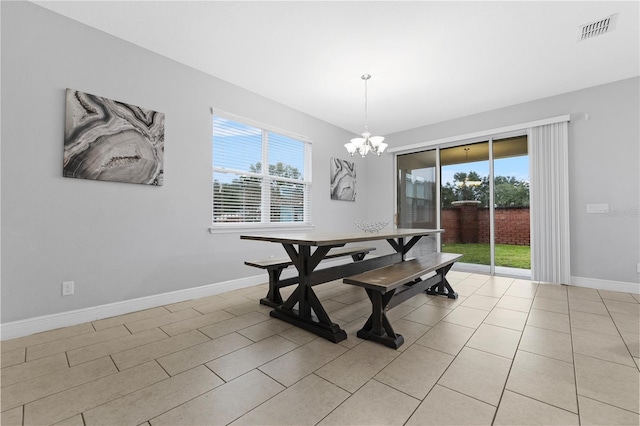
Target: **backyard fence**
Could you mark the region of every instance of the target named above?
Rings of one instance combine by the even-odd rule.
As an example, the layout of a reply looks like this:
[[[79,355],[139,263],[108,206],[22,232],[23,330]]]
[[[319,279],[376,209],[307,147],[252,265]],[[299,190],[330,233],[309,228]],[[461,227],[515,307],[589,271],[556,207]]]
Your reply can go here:
[[[490,243],[489,211],[488,207],[479,207],[477,202],[460,202],[457,206],[442,208],[441,225],[446,231],[442,237],[442,243]],[[528,207],[498,207],[494,209],[495,229],[495,244],[530,245],[530,223]]]

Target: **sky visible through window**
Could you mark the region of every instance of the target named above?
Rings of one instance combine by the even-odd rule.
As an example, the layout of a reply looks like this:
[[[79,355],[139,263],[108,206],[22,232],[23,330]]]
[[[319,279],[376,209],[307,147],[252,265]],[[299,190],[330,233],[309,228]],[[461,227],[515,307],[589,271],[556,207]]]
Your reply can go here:
[[[214,122],[212,161],[213,167],[236,171],[252,172],[252,166],[262,162],[262,130],[258,128],[221,117],[215,115]],[[304,177],[304,143],[286,136],[270,132],[270,141],[268,155],[270,164],[281,162],[285,165],[289,165],[297,169]],[[222,183],[229,183],[238,176],[232,173],[216,173],[216,179]]]

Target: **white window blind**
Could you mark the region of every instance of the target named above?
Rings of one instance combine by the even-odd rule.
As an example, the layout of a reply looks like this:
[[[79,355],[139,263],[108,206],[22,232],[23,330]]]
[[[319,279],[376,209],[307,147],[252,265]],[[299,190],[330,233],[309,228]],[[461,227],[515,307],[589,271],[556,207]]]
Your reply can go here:
[[[216,114],[213,118],[213,228],[243,225],[266,225],[264,226],[311,225],[311,160],[312,156],[311,141],[306,138],[234,117]]]
[[[531,262],[532,280],[569,285],[571,279],[570,248],[569,184],[568,171],[568,121],[529,128],[528,134],[531,177]]]

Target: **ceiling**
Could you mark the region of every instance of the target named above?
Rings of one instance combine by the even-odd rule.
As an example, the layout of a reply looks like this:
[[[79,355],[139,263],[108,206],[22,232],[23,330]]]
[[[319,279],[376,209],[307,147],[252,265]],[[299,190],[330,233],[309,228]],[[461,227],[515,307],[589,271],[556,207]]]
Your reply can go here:
[[[364,83],[359,76],[369,72],[369,127],[372,133],[382,135],[640,75],[640,57],[639,1],[585,1],[498,2],[418,1],[275,1],[33,1],[39,5],[266,97],[353,132],[362,133],[364,123]],[[612,32],[583,41],[578,41],[579,26],[608,16],[618,12],[616,28]]]

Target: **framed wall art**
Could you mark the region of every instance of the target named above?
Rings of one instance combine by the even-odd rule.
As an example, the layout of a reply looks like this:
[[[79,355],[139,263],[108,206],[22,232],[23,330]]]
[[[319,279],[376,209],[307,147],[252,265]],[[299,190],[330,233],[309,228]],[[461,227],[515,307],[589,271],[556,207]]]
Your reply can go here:
[[[66,105],[63,176],[73,178],[132,183],[161,186],[163,182],[164,129],[165,114],[155,111],[71,89],[66,89]]]
[[[330,186],[331,198],[332,200],[355,201],[356,195],[356,172],[355,163],[336,158],[331,158],[330,169]]]

